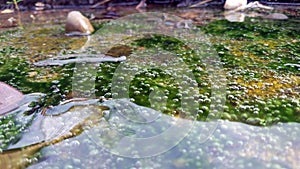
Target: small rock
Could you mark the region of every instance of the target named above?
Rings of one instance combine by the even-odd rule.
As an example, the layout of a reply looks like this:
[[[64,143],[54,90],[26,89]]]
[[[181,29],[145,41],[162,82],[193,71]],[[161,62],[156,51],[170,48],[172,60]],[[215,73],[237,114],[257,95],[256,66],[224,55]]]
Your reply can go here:
[[[264,17],[264,18],[268,19],[281,20],[287,20],[288,18],[289,17],[285,15],[280,13],[273,13],[271,14],[270,14]]]
[[[229,10],[231,10],[236,9],[240,7],[248,5],[247,4],[247,0],[226,0],[224,5],[224,9]]]
[[[114,57],[129,56],[132,52],[132,48],[130,46],[124,45],[118,45],[113,47],[107,51],[106,55]]]
[[[89,20],[78,11],[72,11],[68,13],[65,29],[67,37],[68,36],[72,36],[85,35],[90,35],[93,31],[94,33],[94,29]]]
[[[2,10],[0,13],[3,14],[13,13],[15,11],[11,9],[4,9],[6,10]]]
[[[53,4],[48,4],[41,2],[36,2],[34,6],[34,9],[38,11],[49,9],[52,9],[53,8]]]
[[[14,17],[10,17],[10,18],[6,20],[8,21],[10,26],[16,26],[17,25],[17,21]]]

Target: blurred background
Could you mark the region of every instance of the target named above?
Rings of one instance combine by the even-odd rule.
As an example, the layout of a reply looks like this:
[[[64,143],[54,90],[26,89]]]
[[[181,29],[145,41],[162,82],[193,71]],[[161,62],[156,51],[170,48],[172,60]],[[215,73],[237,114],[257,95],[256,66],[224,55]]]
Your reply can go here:
[[[130,6],[139,4],[141,2],[138,0],[15,0],[18,4],[20,9],[23,10],[34,9],[34,7],[43,5],[47,8],[71,8],[77,6],[86,6],[95,8],[99,8],[109,6]],[[201,2],[208,2],[203,4],[204,5],[220,5],[224,4],[225,0],[146,0],[147,5],[148,4],[156,4],[165,5],[178,6],[182,7],[183,6],[187,6]],[[300,4],[300,0],[262,0],[258,1],[264,4],[270,4],[274,5],[278,4],[283,5],[298,5]],[[0,9],[10,9],[14,8],[13,1],[14,0],[0,0]],[[252,0],[251,0],[247,2],[252,2]]]

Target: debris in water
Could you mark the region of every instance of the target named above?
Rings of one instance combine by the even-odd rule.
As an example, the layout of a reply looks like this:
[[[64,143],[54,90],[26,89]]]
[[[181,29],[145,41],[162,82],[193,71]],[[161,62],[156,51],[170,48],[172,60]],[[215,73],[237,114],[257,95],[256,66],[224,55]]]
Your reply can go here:
[[[72,63],[76,63],[85,62],[91,63],[108,62],[119,62],[124,61],[126,60],[126,56],[116,57],[118,58],[104,55],[96,55],[88,54],[90,55],[82,54],[73,54],[71,55],[59,56],[59,57],[41,61],[34,63],[35,66],[60,66]],[[93,57],[90,56],[95,56]],[[81,57],[78,57],[79,56]]]

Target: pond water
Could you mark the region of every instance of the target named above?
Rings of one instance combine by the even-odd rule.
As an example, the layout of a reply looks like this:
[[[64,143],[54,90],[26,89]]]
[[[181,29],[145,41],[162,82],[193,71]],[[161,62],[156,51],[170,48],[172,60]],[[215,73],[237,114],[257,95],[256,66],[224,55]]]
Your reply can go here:
[[[275,7],[274,12],[284,13],[290,18],[286,20],[268,19],[269,11],[248,10],[243,22],[229,22],[221,9],[215,8],[183,9],[160,8],[148,10],[152,13],[139,13],[131,8],[119,8],[114,14],[115,20],[104,19],[112,16],[108,11],[83,10],[84,15],[93,15],[99,19],[91,20],[97,32],[88,37],[65,37],[63,22],[68,10],[19,13],[24,17],[16,23],[20,27],[6,28],[13,26],[8,23],[0,26],[4,28],[0,34],[0,80],[16,88],[24,94],[16,109],[0,116],[0,168],[295,168],[299,167],[300,93],[299,83],[300,49],[299,7]],[[19,17],[15,14],[6,14],[1,17],[2,23],[11,17]]]

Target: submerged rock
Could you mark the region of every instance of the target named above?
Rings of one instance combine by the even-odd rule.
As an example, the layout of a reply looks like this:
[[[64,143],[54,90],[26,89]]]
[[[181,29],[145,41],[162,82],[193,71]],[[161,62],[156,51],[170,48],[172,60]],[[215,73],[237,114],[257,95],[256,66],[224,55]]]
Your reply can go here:
[[[270,14],[264,17],[266,19],[283,20],[287,20],[288,18],[289,17],[285,15],[280,13],[273,13],[271,14]]]
[[[78,11],[70,11],[67,17],[65,28],[66,34],[68,36],[76,36],[89,35],[94,32],[94,29],[89,20]]]
[[[240,7],[248,5],[247,4],[247,0],[226,0],[224,5],[224,9],[229,10],[231,10],[236,9]]]
[[[114,57],[129,56],[132,52],[132,48],[130,46],[124,45],[118,45],[113,47],[107,51],[106,55]]]

